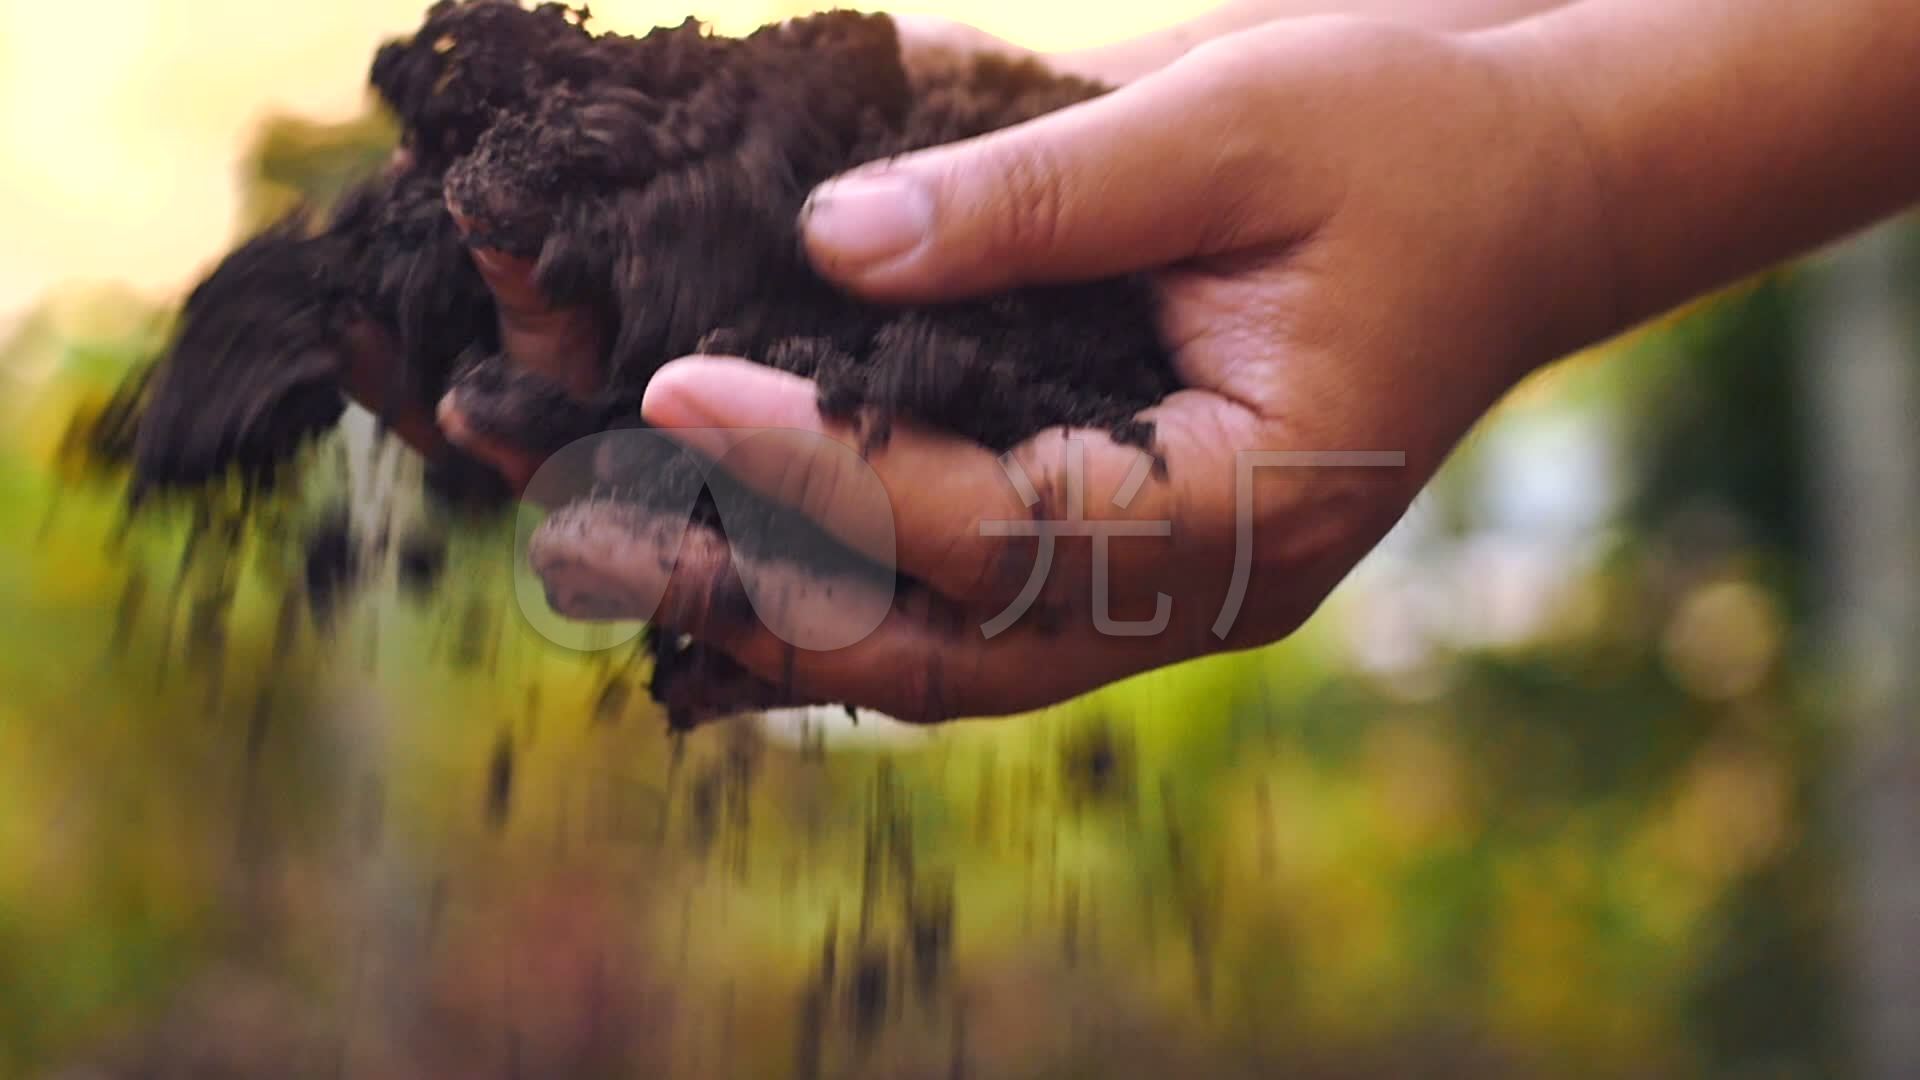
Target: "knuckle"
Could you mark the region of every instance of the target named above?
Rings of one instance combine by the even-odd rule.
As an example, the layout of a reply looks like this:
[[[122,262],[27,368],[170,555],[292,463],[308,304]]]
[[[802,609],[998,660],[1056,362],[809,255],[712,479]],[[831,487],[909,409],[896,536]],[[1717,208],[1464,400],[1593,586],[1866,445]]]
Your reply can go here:
[[[997,611],[1014,601],[1026,586],[1031,575],[1037,572],[1043,546],[1053,542],[1042,535],[1048,523],[1058,519],[1066,485],[1058,479],[1059,471],[1034,460],[1027,449],[1016,451],[1015,473],[1039,478],[1033,489],[1038,499],[1022,513],[1015,504],[976,510],[960,533],[942,540],[941,591],[976,612],[992,607]],[[1023,519],[1033,529],[1019,529]]]
[[[788,455],[783,468],[784,475],[780,499],[817,522],[830,525],[840,504],[843,481],[843,474],[840,461],[822,451],[820,446],[808,446]]]
[[[990,256],[1011,256],[1046,251],[1057,245],[1063,234],[1069,209],[1065,180],[1053,153],[1037,140],[1028,139],[1000,154],[994,162],[989,181],[992,196],[985,203],[984,239]]]

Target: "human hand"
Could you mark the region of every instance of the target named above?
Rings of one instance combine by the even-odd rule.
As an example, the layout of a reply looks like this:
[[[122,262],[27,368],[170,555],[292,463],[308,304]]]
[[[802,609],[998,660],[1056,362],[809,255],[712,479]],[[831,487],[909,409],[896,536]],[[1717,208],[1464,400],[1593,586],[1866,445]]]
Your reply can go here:
[[[1010,713],[1050,704],[1134,673],[1216,651],[1261,645],[1289,634],[1390,527],[1462,434],[1525,371],[1611,326],[1611,282],[1596,239],[1598,196],[1576,125],[1518,45],[1331,18],[1282,23],[1217,41],[1109,96],[992,136],[855,171],[817,192],[804,223],[807,246],[821,272],[876,301],[926,302],[1026,285],[1154,270],[1163,331],[1186,387],[1149,412],[1166,472],[1116,504],[1138,479],[1139,453],[1093,431],[1043,433],[1007,455],[1039,500],[1032,508],[995,454],[948,435],[902,427],[861,462],[862,432],[821,418],[811,382],[741,360],[691,357],[663,368],[648,387],[644,417],[766,496],[792,505],[858,546],[872,525],[847,496],[876,477],[890,503],[898,567],[929,589],[896,598],[876,631],[844,649],[799,651],[737,605],[712,602],[738,581],[724,549],[657,551],[629,532],[573,521],[536,543],[535,562],[566,595],[662,596],[674,624],[805,700],[844,700],[915,721]],[[1040,545],[981,526],[1080,515],[1092,527],[1054,541],[1051,572],[1010,627],[993,621],[1022,595]],[[1112,543],[1101,591],[1100,529],[1169,522],[1170,534]],[[798,616],[836,617],[823,588],[800,594]],[[1351,468],[1349,451],[1397,455],[1398,468]],[[729,429],[801,431],[799,438],[743,440]],[[1112,633],[1112,621],[1153,623],[1164,612],[1158,633]]]
[[[958,21],[927,15],[893,15],[907,68],[925,74],[983,53],[1039,59],[1055,70],[1118,86],[1159,70],[1203,43],[1276,20],[1330,12],[1362,13],[1404,25],[1439,30],[1494,26],[1526,14],[1559,6],[1563,0],[1335,0],[1230,0],[1194,19],[1130,39],[1072,52],[1040,54]],[[476,245],[471,254],[496,300],[505,354],[521,369],[539,375],[581,399],[593,395],[603,376],[595,359],[601,347],[590,311],[553,305],[534,284],[534,261]],[[481,422],[478,406],[456,391],[436,404],[394,399],[378,364],[347,374],[350,395],[387,419],[391,428],[431,459],[440,456],[448,442],[492,466],[516,493],[523,493],[546,455],[503,435],[506,424]],[[463,231],[472,225],[455,200],[448,203]],[[405,151],[396,154],[395,169],[406,167]]]

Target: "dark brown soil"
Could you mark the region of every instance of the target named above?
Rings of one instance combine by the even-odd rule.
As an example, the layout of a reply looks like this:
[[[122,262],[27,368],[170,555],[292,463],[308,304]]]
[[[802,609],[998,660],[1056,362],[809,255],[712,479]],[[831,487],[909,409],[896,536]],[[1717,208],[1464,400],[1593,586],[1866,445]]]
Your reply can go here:
[[[955,432],[1000,450],[1057,424],[1093,426],[1145,447],[1152,431],[1133,417],[1177,387],[1141,280],[1020,290],[980,302],[899,309],[858,302],[830,288],[806,265],[794,226],[809,190],[857,164],[1003,127],[1096,95],[1102,89],[1022,61],[986,57],[910,78],[890,18],[840,12],[799,19],[738,39],[708,35],[693,21],[636,38],[587,33],[582,13],[553,4],[527,10],[512,0],[443,0],[412,39],[386,44],[373,62],[372,83],[404,124],[404,151],[387,174],[368,180],[323,221],[301,215],[234,252],[189,298],[176,343],[148,386],[135,450],[137,490],[198,484],[234,469],[262,485],[301,443],[338,420],[346,369],[379,371],[386,403],[427,409],[454,388],[476,427],[546,452],[598,431],[638,425],[637,404],[651,375],[668,360],[696,351],[725,351],[816,378],[825,414],[859,421],[877,444],[897,417]],[[584,401],[503,359],[492,304],[446,204],[459,205],[476,242],[537,260],[537,282],[559,302],[588,308],[599,325],[605,391]],[[726,530],[736,550],[824,565],[838,562],[803,522],[764,505],[746,520],[730,512]],[[705,482],[698,464],[667,452],[623,467],[616,496],[647,506],[685,507]],[[718,683],[721,660],[682,649],[662,630],[656,683]],[[434,470],[456,494],[494,498],[494,482],[451,453]],[[718,528],[709,496],[695,521]]]

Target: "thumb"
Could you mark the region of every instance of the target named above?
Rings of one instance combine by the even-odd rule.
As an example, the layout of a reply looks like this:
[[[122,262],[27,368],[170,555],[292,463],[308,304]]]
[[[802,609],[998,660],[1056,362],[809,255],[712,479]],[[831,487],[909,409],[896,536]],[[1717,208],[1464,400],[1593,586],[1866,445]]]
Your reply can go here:
[[[822,274],[851,290],[884,302],[928,302],[984,294],[1019,285],[1077,281],[1150,269],[1262,239],[1288,224],[1271,220],[1287,184],[1262,133],[1273,121],[1260,116],[1258,85],[1234,74],[1246,65],[1225,63],[1205,46],[1175,65],[1099,98],[984,136],[862,167],[816,188],[802,213],[801,227],[808,253]]]

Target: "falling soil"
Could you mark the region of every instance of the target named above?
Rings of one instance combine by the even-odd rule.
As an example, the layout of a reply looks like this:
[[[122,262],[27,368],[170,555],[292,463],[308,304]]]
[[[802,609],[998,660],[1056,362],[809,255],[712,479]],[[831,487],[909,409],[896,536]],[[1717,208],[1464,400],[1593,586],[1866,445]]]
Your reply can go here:
[[[1017,290],[975,302],[909,308],[862,303],[829,287],[807,264],[795,225],[814,186],[851,167],[1006,126],[1098,95],[1102,88],[1022,60],[986,56],[909,74],[890,18],[842,11],[789,21],[738,39],[707,34],[694,20],[639,37],[588,33],[583,12],[550,3],[528,11],[512,0],[446,0],[431,7],[418,34],[378,50],[371,81],[406,133],[391,168],[356,187],[330,213],[300,212],[236,250],[189,296],[175,341],[156,373],[140,386],[135,492],[200,485],[234,471],[264,487],[302,444],[339,420],[346,388],[397,425],[454,393],[474,429],[548,454],[596,432],[641,426],[637,407],[650,377],[668,360],[698,351],[731,353],[815,379],[823,415],[858,423],[870,447],[884,443],[896,418],[956,433],[999,451],[1059,424],[1105,429],[1120,441],[1150,449],[1153,429],[1135,416],[1178,386],[1141,279]],[[705,468],[681,454],[644,447],[612,477],[593,470],[572,495],[625,500],[642,512],[692,514],[695,527],[723,532],[733,552],[839,574],[860,561],[790,511],[747,497],[722,528]],[[469,243],[533,261],[538,285],[557,305],[587,312],[599,347],[599,391],[574,394],[504,354],[495,305],[470,255]],[[731,662],[656,625],[654,690],[684,723],[743,705],[793,704],[782,689],[753,683]],[[469,502],[504,501],[497,478],[449,449],[428,470],[438,490]]]

